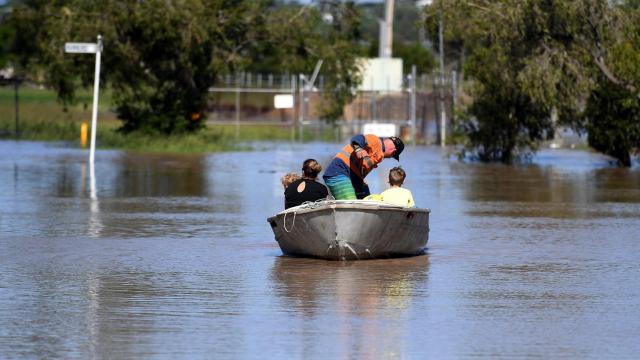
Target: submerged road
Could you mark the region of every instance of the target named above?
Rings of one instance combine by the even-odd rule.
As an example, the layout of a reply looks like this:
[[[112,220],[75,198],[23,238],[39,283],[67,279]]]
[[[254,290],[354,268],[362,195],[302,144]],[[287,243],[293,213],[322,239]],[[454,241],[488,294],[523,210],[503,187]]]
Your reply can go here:
[[[401,164],[407,173],[406,183],[418,206],[432,209],[430,238],[427,255],[404,259],[339,262],[282,257],[266,218],[283,209],[281,174],[299,169],[303,160],[311,156],[326,165],[340,145],[320,143],[297,145],[264,145],[265,151],[194,155],[156,155],[99,150],[96,154],[96,199],[90,198],[86,151],[42,143],[2,141],[0,147],[0,358],[142,358],[256,358],[316,359],[339,358],[516,358],[631,359],[640,357],[640,261],[640,169],[621,169],[611,166],[607,158],[581,151],[543,150],[530,165],[511,166],[461,163],[443,156],[439,148],[406,148]],[[368,179],[373,192],[385,190],[387,170],[398,163],[389,158]]]

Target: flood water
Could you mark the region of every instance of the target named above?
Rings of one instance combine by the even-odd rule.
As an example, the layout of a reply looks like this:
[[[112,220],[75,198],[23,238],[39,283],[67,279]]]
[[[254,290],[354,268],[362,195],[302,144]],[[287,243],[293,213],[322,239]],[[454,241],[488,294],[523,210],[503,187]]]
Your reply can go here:
[[[400,158],[417,205],[432,209],[430,238],[426,255],[413,258],[341,262],[283,257],[266,220],[284,207],[280,175],[299,169],[304,158],[313,157],[325,165],[342,144],[260,144],[261,151],[197,155],[153,155],[100,150],[96,155],[96,199],[91,199],[86,151],[43,143],[0,141],[0,359],[27,358],[103,359],[269,358],[336,359],[387,358],[505,358],[638,359],[640,353],[640,169],[618,169],[602,156],[576,151],[542,151],[530,165],[510,166],[461,163],[443,156],[439,148],[407,148]],[[374,193],[384,190],[387,170],[398,163],[389,158],[368,179]]]

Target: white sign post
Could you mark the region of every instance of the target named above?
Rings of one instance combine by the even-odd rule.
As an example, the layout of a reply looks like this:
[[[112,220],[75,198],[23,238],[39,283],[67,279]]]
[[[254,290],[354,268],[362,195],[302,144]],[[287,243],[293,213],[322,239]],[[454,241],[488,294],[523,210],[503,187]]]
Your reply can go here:
[[[65,43],[65,53],[95,53],[96,55],[93,100],[91,133],[90,156],[90,166],[92,167],[94,163],[95,153],[96,130],[97,126],[97,112],[99,88],[100,66],[102,47],[102,35],[97,35],[97,43]]]
[[[97,118],[98,99],[99,91],[100,66],[102,47],[102,35],[97,35],[97,43],[65,43],[65,53],[82,53],[80,54],[92,53],[96,53],[93,99],[92,118],[91,133],[90,156],[89,162],[90,168],[90,196],[92,200],[97,200],[95,181],[94,161],[95,157],[95,144],[96,140]]]

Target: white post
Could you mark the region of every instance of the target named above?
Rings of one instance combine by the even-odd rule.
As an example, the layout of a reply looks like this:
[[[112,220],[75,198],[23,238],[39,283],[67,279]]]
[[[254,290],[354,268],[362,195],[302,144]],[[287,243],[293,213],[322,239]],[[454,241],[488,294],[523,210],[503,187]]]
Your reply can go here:
[[[416,84],[417,72],[416,65],[413,65],[412,68],[410,86],[410,111],[411,129],[412,145],[415,146],[417,141],[416,130],[416,94],[417,88]]]
[[[93,167],[95,156],[96,131],[97,125],[97,113],[98,103],[99,85],[101,60],[102,42],[102,36],[98,34],[97,39],[97,49],[96,53],[95,74],[94,85],[93,100],[92,119],[91,134],[90,157],[90,166]]]
[[[94,82],[92,115],[91,138],[89,162],[90,188],[90,196],[92,200],[97,200],[94,163],[95,157],[95,149],[97,126],[97,116],[99,97],[99,87],[102,44],[102,36],[98,34],[96,43],[65,43],[65,53],[78,53],[82,54],[95,53],[96,55]],[[92,213],[93,211],[93,204],[92,202]]]

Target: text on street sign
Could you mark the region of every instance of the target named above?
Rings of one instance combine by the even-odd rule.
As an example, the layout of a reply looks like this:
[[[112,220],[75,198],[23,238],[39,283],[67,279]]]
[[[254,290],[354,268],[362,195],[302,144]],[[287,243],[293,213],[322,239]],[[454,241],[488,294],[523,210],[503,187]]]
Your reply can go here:
[[[68,53],[96,53],[98,50],[98,44],[94,43],[66,43],[65,46],[65,52]]]

